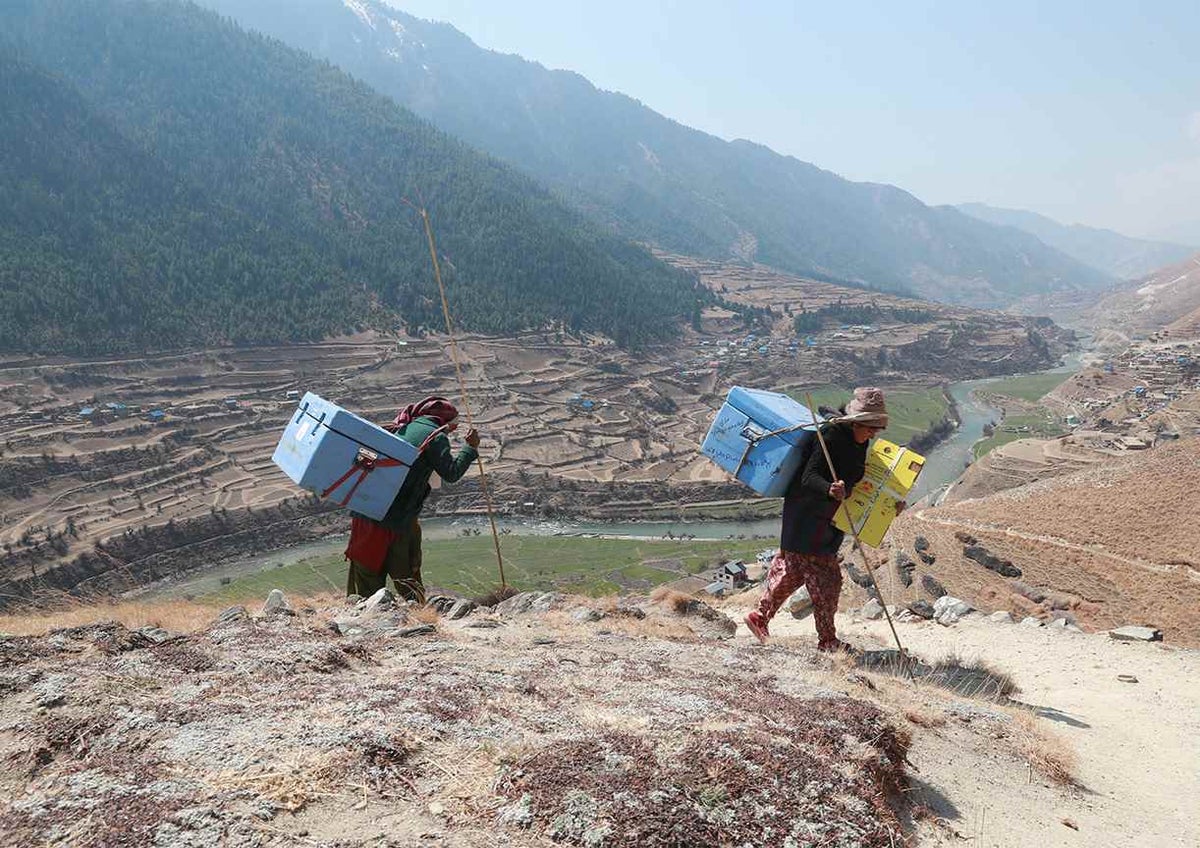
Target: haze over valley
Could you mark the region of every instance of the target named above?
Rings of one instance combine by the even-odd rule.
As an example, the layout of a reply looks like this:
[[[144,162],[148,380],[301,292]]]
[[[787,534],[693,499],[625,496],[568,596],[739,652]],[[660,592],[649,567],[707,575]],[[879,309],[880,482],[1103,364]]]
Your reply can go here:
[[[1023,209],[996,179],[995,195],[928,201],[916,187],[849,178],[751,139],[720,137],[574,72],[501,50],[502,22],[523,21],[529,45],[552,32],[561,9],[448,4],[447,21],[426,21],[397,0],[9,0],[0,7],[0,843],[78,845],[1100,845],[1105,840],[1154,848],[1200,843],[1200,246],[1052,216],[1078,207],[1057,136],[1029,159],[1030,172],[1064,171]],[[846,578],[836,622],[855,652],[830,658],[814,646],[807,589],[790,596],[765,648],[741,624],[778,549],[780,498],[763,498],[715,464],[701,448],[734,386],[767,389],[832,409],[876,385],[888,399],[883,436],[928,458],[906,509],[877,550],[841,549]],[[478,467],[454,484],[436,485],[425,507],[425,599],[344,593],[349,515],[294,483],[271,460],[300,398],[310,391],[379,424],[425,396],[450,397],[482,437]],[[1024,89],[1028,68],[981,70],[954,51],[923,53],[886,90],[936,58],[979,100],[968,113],[941,87],[930,88],[929,151],[944,155],[941,121],[993,125],[1014,97],[1058,98],[1060,85]],[[825,81],[800,77],[758,126],[795,127],[782,113],[853,108],[860,84],[834,57],[877,42],[830,39]],[[769,11],[798,44],[847,24],[834,8],[807,17],[775,0],[728,23],[728,56],[709,57],[739,80],[756,52],[730,34]],[[611,61],[647,67],[646,92],[688,73],[671,63],[680,39],[719,36],[725,11],[701,2],[657,58],[632,39]],[[966,26],[978,39],[1019,38],[1028,9],[983,27],[978,11],[940,11],[928,23],[929,51]],[[1078,55],[1044,56],[1031,34],[1030,62],[1061,62],[1062,84],[1096,47],[1094,26],[1119,30],[1117,11],[1097,12],[1077,29]],[[891,133],[898,139],[918,114],[876,116],[880,162]],[[1131,30],[1128,55],[1105,54],[1141,86],[1137,61],[1152,61]],[[1103,163],[1122,138],[1077,141],[1079,159]],[[1025,151],[1043,125],[1013,123],[1009,143]],[[1182,10],[1172,31],[1200,36],[1200,20]],[[714,123],[740,113],[714,89]],[[667,8],[609,25],[650,26]],[[956,150],[947,172],[987,151]]]

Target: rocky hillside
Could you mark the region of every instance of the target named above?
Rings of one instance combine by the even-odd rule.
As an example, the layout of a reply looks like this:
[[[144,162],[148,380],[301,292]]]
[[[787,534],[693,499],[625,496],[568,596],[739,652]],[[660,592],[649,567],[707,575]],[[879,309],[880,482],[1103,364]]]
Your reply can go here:
[[[820,168],[746,140],[728,142],[677,123],[622,94],[600,91],[579,75],[482,49],[449,25],[421,20],[377,0],[204,0],[206,4],[247,25],[334,62],[457,137],[519,167],[560,191],[592,218],[621,233],[685,255],[757,261],[788,272],[845,280],[893,291],[910,291],[935,300],[984,306],[1007,304],[1027,294],[1103,286],[1109,277],[1018,230],[993,226],[948,207],[930,207],[895,186],[852,182]]]
[[[1171,643],[1200,647],[1200,557],[1200,526],[1195,519],[1196,490],[1200,483],[1200,439],[1192,438],[1121,457],[1104,457],[1085,468],[983,497],[911,512],[898,523],[891,539],[910,561],[918,554],[911,549],[919,535],[929,544],[925,553],[935,559],[925,570],[952,593],[990,609],[1006,609],[1019,616],[1061,617],[1086,629],[1107,629],[1130,624],[1155,626]],[[915,596],[923,587],[918,579],[903,592]]]
[[[999,625],[972,614],[951,629],[919,620],[900,625],[905,642],[930,661],[960,651],[943,666],[1003,678],[961,658],[984,643],[991,663],[1013,668],[1030,694],[983,698],[960,678],[913,682],[898,678],[887,651],[868,651],[861,666],[814,653],[811,622],[776,618],[773,644],[763,649],[719,610],[675,594],[594,601],[524,592],[489,608],[437,597],[426,607],[399,606],[387,593],[358,603],[272,595],[262,607],[218,609],[190,605],[78,607],[46,617],[0,617],[0,629],[32,635],[0,637],[0,834],[5,845],[138,846],[397,848],[433,844],[451,848],[794,845],[890,848],[901,845],[1087,846],[1102,835],[1152,847],[1183,844],[1197,833],[1182,811],[1195,784],[1185,765],[1197,689],[1167,685],[1195,679],[1194,658],[1154,646],[1123,646],[1104,638]],[[887,644],[878,623],[838,618],[842,633],[865,649]],[[1167,787],[1129,759],[1148,754],[1180,776]],[[1069,672],[1082,656],[1095,671],[1080,681]],[[753,593],[730,600],[729,616],[738,618]],[[1136,671],[1141,685],[1118,681],[1116,672]]]
[[[1167,327],[1191,337],[1199,335],[1196,324],[1200,318],[1200,253],[1182,262],[1158,270],[1137,282],[1103,299],[1086,313],[1086,320],[1101,329],[1112,329],[1127,334],[1139,335],[1154,332]]]
[[[5,844],[136,845],[319,846],[513,845],[649,846],[783,843],[788,839],[887,848],[903,840],[910,803],[902,796],[909,734],[878,706],[844,694],[827,672],[775,679],[749,646],[729,644],[732,622],[705,608],[717,622],[648,605],[613,607],[599,629],[597,610],[561,611],[563,598],[521,595],[492,612],[434,626],[435,613],[393,606],[388,597],[357,608],[271,607],[263,618],[232,607],[191,635],[102,623],[0,642],[0,754],[5,760],[0,828]],[[799,672],[809,661],[799,656],[787,664]]]

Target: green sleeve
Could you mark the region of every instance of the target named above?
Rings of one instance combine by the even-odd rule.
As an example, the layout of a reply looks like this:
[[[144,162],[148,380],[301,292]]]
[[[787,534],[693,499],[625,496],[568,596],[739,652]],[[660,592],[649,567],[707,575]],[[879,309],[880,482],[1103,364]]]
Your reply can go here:
[[[464,476],[477,456],[477,451],[468,445],[464,446],[455,456],[452,452],[449,439],[444,435],[438,435],[425,450],[434,469],[442,480],[448,483],[455,483]]]

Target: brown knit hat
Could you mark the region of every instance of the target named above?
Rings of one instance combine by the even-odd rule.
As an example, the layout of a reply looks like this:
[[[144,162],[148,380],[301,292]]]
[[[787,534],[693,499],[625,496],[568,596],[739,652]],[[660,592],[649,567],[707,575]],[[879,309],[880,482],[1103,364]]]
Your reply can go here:
[[[888,417],[883,392],[877,387],[859,387],[854,390],[854,396],[846,408],[846,414],[841,420],[875,427],[886,427],[888,423]]]

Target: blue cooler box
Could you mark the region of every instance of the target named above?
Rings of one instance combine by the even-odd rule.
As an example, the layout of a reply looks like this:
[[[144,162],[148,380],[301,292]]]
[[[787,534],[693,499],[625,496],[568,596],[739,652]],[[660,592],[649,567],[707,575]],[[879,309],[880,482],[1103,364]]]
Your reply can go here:
[[[271,458],[295,483],[321,496],[335,499],[340,505],[374,519],[383,518],[401,487],[412,464],[420,454],[418,448],[377,426],[312,393],[306,393],[289,423]]]
[[[759,494],[768,497],[782,497],[795,473],[808,440],[814,438],[812,429],[795,430],[763,438],[768,433],[799,425],[812,425],[815,417],[810,410],[787,395],[761,390],[733,387],[713,423],[702,445],[702,451],[718,465]]]

